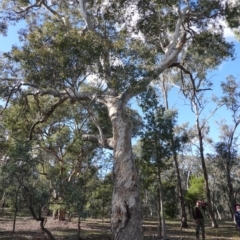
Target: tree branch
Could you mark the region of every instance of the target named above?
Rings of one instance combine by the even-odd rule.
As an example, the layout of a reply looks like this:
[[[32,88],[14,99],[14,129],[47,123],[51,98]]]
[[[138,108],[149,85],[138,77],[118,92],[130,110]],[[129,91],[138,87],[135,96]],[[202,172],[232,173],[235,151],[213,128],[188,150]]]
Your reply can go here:
[[[26,12],[28,12],[30,9],[38,7],[39,8],[40,8],[44,1],[45,0],[37,0],[36,3],[29,6],[24,9],[22,8],[24,10],[17,12],[15,10],[15,13],[20,14]]]
[[[55,16],[56,16],[63,21],[64,24],[66,24],[66,19],[55,11],[44,2],[41,4],[50,12]]]
[[[105,147],[105,143],[102,129],[97,119],[93,113],[90,107],[87,109],[89,113],[90,114],[92,119],[94,123],[98,129],[100,136],[100,138],[101,146]]]
[[[94,30],[90,17],[87,12],[85,8],[85,6],[86,0],[81,0],[77,1],[79,5],[80,11],[80,13],[86,24],[86,26],[88,29],[88,30],[92,31]]]
[[[172,64],[177,61],[177,58],[181,50],[187,39],[186,38],[186,33],[182,33],[184,34],[180,37],[180,39],[174,48],[172,48],[172,52],[170,54],[169,49],[167,55],[166,53],[163,59],[159,65],[153,67],[144,78],[132,85],[126,90],[124,94],[129,96],[130,97],[134,96],[144,91],[146,88],[150,83],[150,82],[159,77],[160,74],[167,68]]]
[[[32,138],[33,132],[35,128],[38,124],[46,122],[56,109],[58,107],[68,99],[69,98],[61,98],[63,99],[59,99],[59,101],[55,104],[53,105],[49,111],[45,113],[45,115],[42,119],[38,121],[33,124],[30,130],[29,137],[29,141],[33,139]]]
[[[107,149],[113,150],[114,146],[114,143],[113,138],[105,138],[103,139],[104,143],[104,146],[101,145],[102,141],[102,140],[101,136],[97,135],[87,134],[83,134],[82,136],[82,140],[84,141],[88,141],[92,142],[97,143],[102,147],[109,148]]]
[[[168,56],[172,54],[172,52],[177,45],[178,45],[178,41],[180,34],[181,27],[183,22],[185,19],[186,12],[189,10],[189,7],[185,7],[182,11],[182,12],[177,8],[176,7],[176,11],[179,17],[175,27],[175,30],[173,35],[173,39],[169,44],[167,47],[167,50],[165,56]]]

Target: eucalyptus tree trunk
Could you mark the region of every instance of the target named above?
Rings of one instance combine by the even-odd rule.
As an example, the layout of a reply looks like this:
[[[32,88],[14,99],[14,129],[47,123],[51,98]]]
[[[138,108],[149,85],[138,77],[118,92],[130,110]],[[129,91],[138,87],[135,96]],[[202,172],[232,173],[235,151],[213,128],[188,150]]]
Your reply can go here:
[[[78,224],[77,222],[78,229],[77,236],[79,240],[81,239],[81,217],[79,212],[78,215]]]
[[[165,221],[164,206],[164,200],[163,202],[164,197],[163,188],[161,178],[160,168],[158,166],[158,179],[159,195],[159,206],[160,204],[159,208],[161,212],[161,217],[159,223],[159,225],[163,228],[161,229],[163,230],[158,232],[162,232],[162,239],[165,240],[166,238],[166,225]]]
[[[109,111],[109,115],[112,123],[113,134],[112,143],[114,154],[113,172],[114,186],[112,200],[112,211],[111,216],[112,232],[114,236],[114,240],[143,240],[142,229],[142,217],[140,204],[139,187],[138,176],[132,152],[131,136],[132,126],[125,113],[125,102],[117,97],[113,97],[108,100],[107,105]]]
[[[18,186],[18,188],[15,194],[14,210],[14,214],[13,225],[12,233],[15,233],[16,220],[17,216],[18,208],[18,193],[19,195],[20,186]]]
[[[227,180],[228,198],[229,202],[231,206],[231,213],[233,221],[235,222],[235,218],[234,213],[235,211],[236,197],[234,193],[234,190],[232,182],[232,171],[231,173],[232,167],[230,163],[231,161],[231,149],[233,145],[233,143],[234,135],[240,123],[240,121],[236,121],[234,126],[233,131],[232,131],[228,141],[229,145],[228,143],[227,158],[226,170],[227,172]],[[234,114],[236,114],[235,111]]]
[[[161,224],[162,226],[161,221],[161,205],[160,200],[161,202],[160,198],[161,200],[160,191],[160,187],[158,187],[158,197],[157,201],[158,200],[157,208],[158,212],[157,210],[158,222],[158,236],[160,240],[161,234]]]
[[[1,199],[1,208],[2,212],[3,212],[6,202],[6,191],[4,191]]]
[[[216,218],[221,220],[222,218],[220,213],[218,209],[218,206],[215,204],[214,203],[213,199],[212,202],[211,202],[214,210],[215,207],[216,211],[216,215],[217,217]]]
[[[230,204],[231,208],[231,213],[233,220],[234,222],[235,220],[234,214],[235,210],[236,198],[234,196],[234,191],[232,183],[231,176],[230,177],[231,172],[229,170],[227,173],[227,178],[228,194],[228,200]]]
[[[185,208],[184,197],[183,193],[181,180],[179,168],[177,157],[177,155],[175,150],[173,150],[173,157],[175,165],[177,176],[178,192],[178,196],[180,200],[181,212],[181,225],[180,229],[189,227],[188,226],[187,221],[187,216]]]
[[[218,227],[218,225],[216,221],[212,207],[211,200],[210,190],[208,182],[208,175],[206,166],[205,162],[204,153],[203,142],[203,138],[201,129],[199,121],[199,119],[198,117],[196,121],[197,133],[198,131],[199,144],[200,158],[201,160],[203,173],[205,181],[206,193],[208,206],[208,210],[212,223],[212,227]]]

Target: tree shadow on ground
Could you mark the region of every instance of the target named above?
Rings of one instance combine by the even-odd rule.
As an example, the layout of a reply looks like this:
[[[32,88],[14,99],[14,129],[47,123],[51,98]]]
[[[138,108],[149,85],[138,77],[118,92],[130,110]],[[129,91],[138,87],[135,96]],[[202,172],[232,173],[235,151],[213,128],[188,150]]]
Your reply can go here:
[[[13,222],[9,215],[0,215],[0,240],[47,240],[48,238],[46,234],[40,230],[39,222],[34,221],[31,217],[17,217],[16,228],[16,234],[12,233]],[[109,219],[87,219],[81,222],[81,238],[84,240],[112,240],[111,231],[111,225]],[[77,240],[78,224],[76,218],[71,222],[60,222],[49,217],[45,226],[54,236],[56,240]],[[207,240],[240,240],[240,231],[236,231],[233,221],[218,221],[219,228],[212,228],[209,220],[206,224],[206,232]],[[193,221],[189,220],[189,227],[185,229],[180,230],[180,224],[178,220],[166,220],[167,232],[167,238],[170,240],[191,240],[195,239],[195,225]],[[143,226],[144,240],[158,240],[157,235],[157,228],[158,224],[156,219],[145,219],[143,222]]]

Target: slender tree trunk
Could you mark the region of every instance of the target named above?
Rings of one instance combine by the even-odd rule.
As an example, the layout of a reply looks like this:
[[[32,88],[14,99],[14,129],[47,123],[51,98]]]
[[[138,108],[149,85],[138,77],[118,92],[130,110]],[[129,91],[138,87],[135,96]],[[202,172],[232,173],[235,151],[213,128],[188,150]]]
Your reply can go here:
[[[59,210],[58,209],[54,209],[53,212],[53,218],[54,220],[58,218],[58,212]]]
[[[204,152],[203,143],[203,139],[201,130],[199,122],[199,120],[197,117],[197,122],[196,122],[198,134],[199,142],[200,157],[202,165],[203,173],[205,181],[206,193],[208,206],[208,210],[212,223],[212,227],[218,227],[218,225],[215,218],[214,213],[212,209],[211,199],[210,190],[208,182],[208,176],[207,169],[205,163]]]
[[[220,219],[221,221],[222,218],[217,206],[217,204],[216,206],[212,200],[212,204],[213,208],[215,208],[216,209],[217,219]]]
[[[188,227],[187,220],[187,216],[185,208],[184,198],[182,188],[181,179],[179,169],[177,157],[176,151],[173,150],[173,156],[175,164],[176,171],[177,175],[178,191],[178,196],[180,200],[181,212],[181,227],[179,228],[183,229],[181,228],[186,228]]]
[[[191,174],[191,170],[188,170],[187,173],[187,178],[186,182],[187,190],[189,189],[189,181]]]
[[[112,200],[112,204],[111,223],[114,240],[143,240],[142,229],[142,216],[140,204],[139,185],[138,176],[132,152],[131,137],[132,127],[125,114],[125,102],[117,98],[111,98],[107,104],[113,128],[113,147],[114,155],[113,172],[114,186]]]
[[[164,203],[163,199],[164,197],[162,184],[160,171],[159,170],[159,174],[158,178],[159,177],[158,181],[159,185],[160,199],[161,208],[161,212],[162,228],[162,236],[163,238],[161,239],[165,240],[166,238],[166,227],[165,218],[164,207]]]
[[[160,240],[161,236],[161,232],[162,234],[161,227],[162,226],[161,219],[161,199],[160,188],[158,185],[158,200],[157,198],[158,203],[157,204],[158,210],[157,214],[158,218],[158,237]]]
[[[230,138],[228,142],[228,149],[227,166],[227,180],[228,194],[229,202],[231,206],[232,214],[233,221],[235,222],[234,211],[235,213],[236,198],[234,193],[233,184],[232,186],[231,168],[231,150],[233,142],[235,132],[240,123],[239,119],[238,121],[235,121],[235,125],[232,132],[230,136]],[[234,112],[233,118],[236,118],[234,117],[236,113],[237,112]]]
[[[55,239],[51,232],[46,228],[45,227],[46,221],[47,223],[47,218],[42,217],[41,213],[42,209],[41,205],[40,207],[39,205],[38,212],[38,217],[36,214],[34,210],[33,204],[32,195],[29,191],[27,187],[24,184],[23,186],[28,194],[30,195],[28,195],[30,206],[29,204],[29,209],[32,215],[34,220],[39,221],[40,221],[40,226],[42,230],[43,231],[47,234],[50,240],[55,240]]]
[[[184,198],[182,188],[181,179],[178,162],[176,150],[174,147],[174,140],[172,136],[171,140],[171,144],[175,166],[176,171],[177,175],[178,192],[178,196],[180,200],[181,212],[181,227],[179,228],[186,228],[188,227],[187,220],[187,216],[185,208]],[[161,88],[164,96],[165,104],[166,109],[169,110],[168,95],[169,88],[168,87],[167,81],[167,77],[163,72],[162,76],[163,80],[161,82]]]
[[[55,239],[50,231],[46,228],[44,226],[46,222],[45,218],[42,218],[41,216],[40,221],[40,226],[43,231],[47,234],[50,239],[51,240],[55,240]]]
[[[235,212],[235,208],[236,200],[234,196],[234,192],[231,178],[231,172],[228,168],[227,175],[227,179],[228,195],[228,200],[231,207],[231,212],[233,221],[235,221],[234,212]]]
[[[80,211],[78,214],[78,231],[77,236],[79,240],[81,239],[81,222]]]
[[[102,195],[102,221],[104,218],[104,203],[103,192]]]
[[[15,232],[16,220],[18,208],[15,203],[14,213],[13,224],[12,234],[13,233]]]
[[[6,192],[4,191],[1,201],[1,209],[3,213],[3,211],[5,206],[6,200]]]
[[[30,205],[29,208],[32,215],[34,219],[34,220],[39,221],[40,221],[40,226],[42,230],[43,231],[47,234],[50,240],[55,240],[55,239],[51,232],[46,228],[45,227],[45,226],[47,219],[41,216],[41,207],[39,207],[38,212],[38,216],[39,214],[38,218],[34,211],[34,209],[32,205],[31,196],[29,196],[30,201]]]
[[[61,221],[65,221],[66,217],[65,219],[66,210],[64,209],[59,209],[58,212],[59,213],[58,216],[58,220]]]
[[[15,232],[16,220],[18,209],[18,195],[20,187],[19,185],[18,188],[16,192],[15,198],[14,209],[14,213],[13,226],[12,233],[14,233]]]

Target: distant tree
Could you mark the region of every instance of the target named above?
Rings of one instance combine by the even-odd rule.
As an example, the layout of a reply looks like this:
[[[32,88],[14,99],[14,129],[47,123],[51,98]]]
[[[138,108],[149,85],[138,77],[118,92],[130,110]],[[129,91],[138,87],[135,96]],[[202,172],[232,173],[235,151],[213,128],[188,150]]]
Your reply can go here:
[[[162,234],[164,239],[166,239],[166,231],[164,211],[164,194],[162,181],[162,177],[163,171],[167,169],[171,164],[169,160],[172,153],[170,143],[173,133],[173,128],[175,124],[175,116],[176,116],[174,112],[166,111],[164,107],[159,104],[159,100],[154,89],[150,87],[147,92],[141,95],[141,100],[140,105],[142,108],[144,115],[144,120],[143,127],[141,135],[142,147],[143,148],[142,155],[142,160],[146,162],[144,163],[152,168],[152,174],[156,176],[158,185],[158,207],[159,229],[159,238],[161,233],[160,229],[162,224]]]
[[[228,76],[225,82],[222,82],[221,85],[223,92],[223,96],[215,99],[219,106],[225,105],[223,106],[230,112],[231,122],[224,120],[217,121],[220,129],[220,136],[219,134],[220,141],[215,144],[214,147],[215,153],[211,156],[211,160],[215,163],[216,167],[220,169],[222,179],[218,179],[221,183],[223,178],[226,184],[222,183],[221,186],[226,188],[228,203],[229,201],[230,211],[233,216],[235,209],[236,199],[236,195],[239,190],[239,186],[234,190],[234,177],[235,169],[239,167],[238,160],[239,162],[239,153],[238,148],[239,132],[240,118],[239,120],[240,108],[240,102],[239,98],[240,94],[240,85],[236,78],[232,76]]]
[[[212,210],[211,201],[211,195],[209,185],[207,168],[206,167],[204,146],[207,139],[207,134],[209,130],[208,119],[216,112],[217,108],[207,117],[203,117],[203,113],[209,101],[205,96],[206,91],[210,91],[213,84],[210,79],[207,78],[207,73],[208,71],[217,67],[223,59],[227,59],[233,56],[232,48],[232,44],[219,41],[221,37],[219,34],[210,35],[206,32],[202,36],[206,45],[209,46],[209,50],[201,51],[204,49],[198,49],[196,45],[190,45],[184,53],[183,51],[181,62],[173,64],[172,66],[177,68],[177,72],[172,76],[172,80],[180,87],[180,90],[183,95],[190,103],[191,109],[195,116],[195,136],[197,139],[197,144],[194,143],[200,157],[201,164],[206,186],[208,207],[209,212],[212,222],[212,226],[217,227],[217,223]],[[216,45],[212,46],[212,44],[217,41],[222,48],[218,50],[214,49]],[[213,53],[217,50],[218,54]],[[229,49],[231,52],[229,55]]]
[[[238,165],[239,159],[237,149],[233,147],[232,146],[230,150],[228,144],[226,144],[226,142],[217,142],[214,147],[215,153],[210,155],[209,153],[208,157],[210,160],[211,164],[215,165],[216,170],[214,170],[218,172],[218,181],[216,184],[227,197],[228,206],[230,206],[230,212],[232,216],[233,219],[234,217],[235,208],[236,200],[237,192],[238,192],[240,188],[239,189],[238,184],[235,188],[234,185],[236,173],[235,169],[239,167],[239,163]]]
[[[156,216],[158,211],[156,208],[156,203],[157,195],[156,188],[157,190],[156,182],[155,173],[154,175],[153,168],[149,164],[145,164],[145,163],[142,159],[143,151],[144,151],[143,147],[143,143],[140,138],[133,147],[133,152],[136,160],[136,164],[138,169],[140,188],[141,202],[143,214],[144,217],[151,217]]]
[[[199,177],[192,175],[190,178],[190,185],[187,191],[186,198],[187,201],[193,205],[195,204],[196,200],[202,200],[206,199],[205,181],[204,177],[203,176]]]
[[[179,166],[178,155],[178,151],[183,148],[183,145],[189,141],[185,129],[182,131],[180,131],[181,127],[176,127],[178,130],[172,135],[171,142],[170,141],[173,157],[173,161],[174,159],[176,173],[177,177],[178,191],[178,196],[180,200],[181,214],[181,228],[187,228],[188,226],[187,221],[187,217],[185,209],[184,196],[182,185],[182,181],[181,179]],[[160,77],[160,81],[158,81],[158,85],[160,86],[163,96],[166,110],[170,110],[169,105],[169,100],[168,93],[172,86],[169,80],[169,78],[171,75],[169,71],[166,71],[166,73],[163,73]]]
[[[112,173],[108,173],[103,179],[96,178],[94,182],[92,182],[91,193],[92,194],[88,194],[88,198],[87,205],[89,210],[92,217],[99,218],[101,217],[103,219],[106,217],[110,217],[111,209],[110,210],[111,203],[111,199],[112,187],[111,183],[112,179]]]
[[[9,145],[8,153],[5,154],[8,156],[7,162],[2,166],[3,179],[8,179],[8,182],[4,181],[4,184],[8,193],[8,202],[13,197],[14,216],[13,231],[14,233],[15,229],[15,225],[17,213],[20,207],[27,207],[36,221],[40,221],[40,226],[43,231],[48,235],[51,240],[55,239],[51,232],[44,226],[46,222],[45,218],[42,214],[42,210],[44,206],[48,204],[50,196],[47,186],[43,181],[40,181],[37,171],[36,167],[37,163],[31,156],[31,145],[21,145],[18,143],[13,144]],[[11,205],[10,201],[9,203],[10,207]]]
[[[79,134],[84,131],[84,127],[79,124],[84,118],[84,114],[80,115],[76,111],[83,110],[80,108],[71,108],[72,104],[66,103],[62,107],[55,111],[54,115],[48,117],[45,123],[38,123],[38,127],[35,132],[31,134],[32,141],[31,142],[33,149],[34,160],[37,161],[37,170],[39,175],[47,179],[52,193],[52,203],[49,207],[54,211],[54,215],[61,221],[65,220],[65,216],[67,209],[65,209],[65,189],[67,185],[71,185],[70,179],[74,177],[77,174],[82,174],[82,169],[86,167],[90,162],[90,160],[93,156],[93,145],[87,143],[84,144]],[[28,100],[28,105],[24,107],[24,110],[13,104],[4,114],[3,121],[9,135],[14,139],[18,139],[21,135],[23,144],[29,140],[29,128],[33,128],[37,117],[36,112],[37,108],[47,110],[49,107],[49,103],[54,100],[50,98],[42,99],[35,103],[31,97]]]

